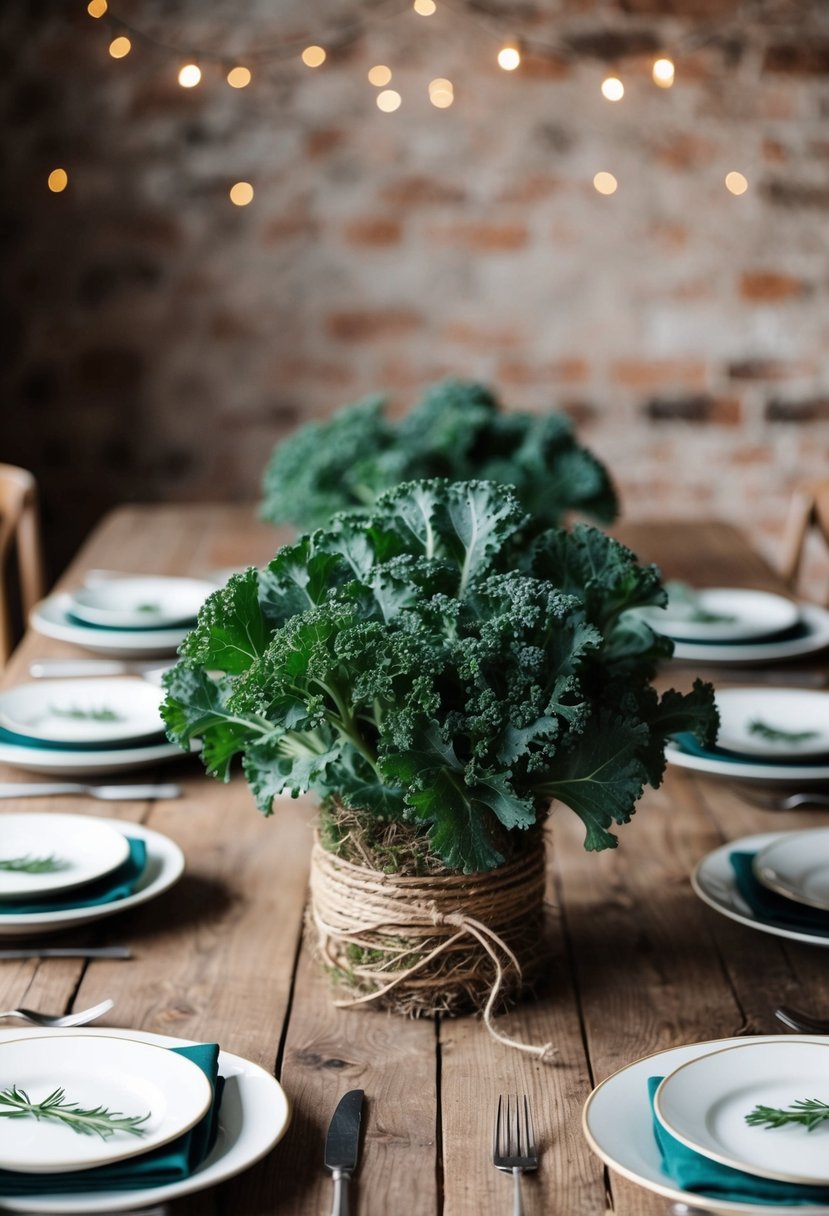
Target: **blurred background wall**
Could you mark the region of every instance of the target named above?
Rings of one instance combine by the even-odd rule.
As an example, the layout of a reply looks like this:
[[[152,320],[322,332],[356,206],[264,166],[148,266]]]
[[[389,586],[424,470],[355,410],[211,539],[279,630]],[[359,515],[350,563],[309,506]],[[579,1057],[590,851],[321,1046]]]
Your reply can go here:
[[[744,526],[772,557],[793,483],[826,474],[829,442],[829,6],[824,0],[441,0],[432,15],[418,16],[409,0],[113,0],[102,17],[90,16],[83,1],[5,0],[0,17],[6,184],[2,205],[2,459],[31,467],[41,483],[51,566],[56,572],[104,509],[122,500],[255,499],[270,447],[296,425],[380,389],[404,412],[428,382],[447,375],[481,378],[514,407],[562,408],[615,475],[627,516],[717,514]],[[366,73],[377,64],[389,67],[400,108],[383,113]],[[659,55],[676,63],[674,87],[657,87],[650,72]],[[498,67],[497,52],[517,40],[523,60],[514,72]],[[451,80],[450,106],[430,102],[429,82]],[[624,98],[608,102],[599,88],[609,74],[624,82]],[[197,87],[181,87],[176,74],[189,61],[203,70]],[[247,88],[231,88],[225,75],[236,64],[253,72]],[[308,68],[299,56],[308,44],[327,49],[325,63]],[[239,181],[254,187],[249,205],[233,205],[228,190]],[[596,173],[613,174],[616,192],[602,195],[593,183]],[[55,167],[69,174],[64,191],[46,188]],[[725,176],[737,173],[748,183],[743,194],[730,193]],[[109,44],[126,35],[132,50],[116,60]]]

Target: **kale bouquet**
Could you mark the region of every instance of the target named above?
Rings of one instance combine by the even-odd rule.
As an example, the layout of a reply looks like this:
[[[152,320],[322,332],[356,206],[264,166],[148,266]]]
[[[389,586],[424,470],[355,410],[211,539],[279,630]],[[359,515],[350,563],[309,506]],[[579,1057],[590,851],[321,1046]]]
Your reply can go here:
[[[655,692],[650,678],[673,644],[627,610],[666,602],[656,568],[639,566],[630,550],[591,526],[539,531],[510,489],[490,482],[432,480],[401,485],[381,496],[367,514],[340,514],[328,526],[281,549],[267,567],[238,574],[208,599],[166,682],[165,718],[170,737],[185,748],[199,738],[207,771],[225,780],[237,754],[260,810],[270,815],[276,797],[313,791],[321,799],[321,832],[312,863],[312,905],[323,956],[361,999],[395,990],[396,1007],[418,1012],[474,1006],[491,1013],[504,972],[514,965],[517,988],[539,969],[525,961],[539,946],[545,871],[540,826],[553,799],[567,805],[584,821],[586,849],[598,850],[617,845],[611,826],[629,821],[645,785],[661,782],[667,737],[688,730],[707,746],[717,730],[712,688],[699,682],[689,694]],[[484,931],[495,938],[477,946],[474,962],[460,961],[457,934],[479,938]],[[372,894],[367,912],[354,905],[362,883]],[[439,880],[446,887],[445,906],[434,890]],[[493,949],[501,960],[492,979]]]
[[[377,396],[341,409],[326,421],[307,424],[275,447],[264,476],[261,515],[272,523],[292,523],[304,531],[324,525],[335,512],[369,507],[385,490],[408,480],[443,477],[453,480],[481,479],[512,485],[522,505],[542,527],[556,526],[573,510],[603,524],[617,517],[617,498],[607,471],[595,456],[575,440],[569,419],[561,413],[503,412],[493,394],[481,384],[450,380],[433,385],[409,414],[396,423],[383,416],[384,398]]]

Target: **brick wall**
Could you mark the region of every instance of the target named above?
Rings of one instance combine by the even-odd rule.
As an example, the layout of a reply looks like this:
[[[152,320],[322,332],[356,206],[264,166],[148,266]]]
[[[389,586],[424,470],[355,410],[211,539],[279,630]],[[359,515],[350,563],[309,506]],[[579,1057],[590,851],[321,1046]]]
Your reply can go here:
[[[430,18],[418,17],[406,5],[258,0],[242,7],[225,0],[112,0],[112,11],[144,34],[118,63],[106,53],[118,23],[87,17],[84,4],[9,0],[0,16],[3,101],[10,186],[3,201],[3,458],[30,465],[43,483],[53,565],[60,565],[101,510],[121,499],[254,499],[271,444],[297,424],[375,390],[387,390],[402,412],[427,382],[448,374],[482,378],[518,407],[567,409],[584,439],[613,468],[628,516],[716,514],[738,522],[773,558],[788,494],[796,481],[826,475],[829,444],[829,6],[819,0],[561,0],[557,3],[446,2]],[[199,47],[254,67],[254,84],[242,91],[227,87],[219,61],[199,55],[205,79],[192,91],[176,84],[178,65],[190,57]],[[305,69],[294,54],[253,56],[287,37],[337,46],[321,69]],[[494,64],[501,41],[514,32],[546,46],[508,74]],[[387,63],[404,104],[391,115],[379,112],[366,70]],[[661,51],[676,58],[676,86],[656,89],[649,68]],[[453,80],[455,101],[447,110],[430,105],[426,85],[436,75]],[[603,100],[598,85],[608,71],[621,76],[628,91],[617,105]],[[226,193],[236,180],[249,180],[257,191],[250,207],[234,208]],[[69,169],[69,189],[50,195],[44,182],[55,164]],[[599,169],[615,174],[619,191],[603,197],[591,185]],[[723,185],[730,170],[744,172],[750,189],[736,198]]]

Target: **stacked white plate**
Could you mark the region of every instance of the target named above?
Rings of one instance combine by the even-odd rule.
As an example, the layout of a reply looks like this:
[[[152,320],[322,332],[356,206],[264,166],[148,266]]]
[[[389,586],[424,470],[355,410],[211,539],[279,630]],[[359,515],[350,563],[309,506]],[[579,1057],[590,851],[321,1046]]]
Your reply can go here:
[[[139,678],[119,678],[38,680],[0,692],[0,761],[31,772],[71,775],[98,775],[149,766],[181,754],[180,749],[167,740],[159,708],[164,697],[163,688]]]
[[[150,1113],[140,1137],[118,1132],[105,1141],[46,1120],[5,1119],[0,1166],[31,1174],[65,1173],[123,1161],[168,1143],[193,1127],[209,1108],[212,1090],[204,1073],[191,1060],[167,1049],[194,1045],[188,1041],[136,1031],[98,1028],[72,1031],[0,1030],[0,1070],[35,1101],[43,1100],[58,1084],[65,1088],[66,1099],[138,1116]],[[289,1122],[289,1105],[280,1084],[258,1065],[221,1050],[218,1061],[219,1073],[225,1080],[217,1140],[210,1154],[187,1179],[146,1188],[0,1196],[0,1211],[77,1214],[120,1211],[159,1204],[215,1185],[243,1171],[263,1157],[283,1135]]]
[[[805,1098],[829,1099],[829,1041],[798,1036],[764,1036],[750,1039],[734,1038],[673,1048],[635,1062],[611,1076],[595,1089],[585,1105],[583,1124],[589,1144],[609,1166],[627,1178],[675,1202],[686,1204],[693,1209],[725,1214],[796,1213],[805,1216],[829,1216],[829,1203],[768,1204],[711,1197],[684,1189],[665,1173],[654,1132],[654,1115],[671,1136],[707,1159],[762,1179],[829,1188],[829,1123],[813,1131],[797,1125],[774,1129],[747,1124],[746,1117],[757,1105],[786,1108]],[[664,1077],[650,1105],[647,1082],[653,1076]]]
[[[813,690],[752,687],[719,690],[715,695],[720,717],[720,726],[715,749],[704,750],[683,737],[669,744],[666,754],[669,762],[693,770],[737,780],[818,785],[829,782],[829,693]]]
[[[44,635],[81,646],[96,653],[113,657],[160,657],[174,654],[183,639],[195,623],[200,608],[209,594],[216,590],[216,583],[207,580],[162,576],[125,576],[95,580],[73,591],[52,595],[35,606],[31,616],[31,626]]]
[[[829,948],[829,914],[824,927],[820,913],[829,911],[829,827],[806,830],[758,834],[732,841],[707,854],[698,864],[691,878],[693,889],[704,902],[725,916],[742,924],[779,937]],[[803,912],[811,908],[817,910],[812,932],[807,914],[797,918],[804,923],[796,928],[761,919],[740,894],[730,855],[737,852],[754,854],[752,865],[753,876],[760,885],[790,901]]]
[[[633,609],[631,613],[674,641],[674,659],[710,665],[720,663],[729,665],[773,663],[814,653],[829,646],[829,612],[815,605],[797,603],[782,596],[764,591],[741,588],[709,588],[696,591],[678,583],[668,583],[669,602],[666,608]]]

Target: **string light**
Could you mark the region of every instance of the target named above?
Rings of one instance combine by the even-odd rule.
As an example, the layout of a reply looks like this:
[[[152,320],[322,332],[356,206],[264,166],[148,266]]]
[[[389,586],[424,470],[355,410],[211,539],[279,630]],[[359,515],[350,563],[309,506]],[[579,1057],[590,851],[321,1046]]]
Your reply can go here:
[[[430,101],[437,108],[448,108],[454,103],[454,88],[452,82],[445,78],[436,78],[430,82],[428,88]]]
[[[384,90],[377,95],[376,102],[379,109],[384,112],[389,113],[396,111],[402,103],[402,98],[399,92],[392,90]]]
[[[420,15],[425,16],[433,15],[437,9],[437,5],[434,0],[414,0],[413,5],[414,11]]]
[[[617,102],[623,98],[625,90],[622,81],[616,77],[606,77],[601,84],[601,92],[606,99],[612,102]]]
[[[57,168],[50,171],[47,181],[48,189],[54,193],[59,193],[64,191],[68,184],[68,175],[66,170],[62,168]]]
[[[89,0],[87,7],[87,11],[90,16],[94,18],[102,18],[107,11],[108,7],[107,0]]]
[[[605,171],[601,171],[596,173],[593,179],[593,185],[597,192],[604,195],[611,195],[616,192],[618,186],[618,182],[614,175]]]
[[[513,71],[520,65],[521,59],[520,53],[518,47],[512,44],[508,44],[500,49],[497,56],[497,61],[500,67],[506,71]]]
[[[199,84],[202,76],[201,70],[196,64],[190,63],[181,67],[178,74],[178,82],[182,88],[192,88]]]
[[[315,45],[311,45],[304,49],[301,56],[303,62],[306,66],[314,68],[324,64],[326,57],[326,51],[321,46]]]
[[[725,184],[728,191],[734,195],[738,196],[743,194],[748,190],[749,186],[748,180],[743,174],[738,171],[730,171],[725,178]]]
[[[247,67],[241,66],[236,66],[229,71],[226,78],[229,85],[237,90],[245,87],[250,84],[252,77],[251,71]]]
[[[368,72],[368,79],[371,84],[378,87],[382,87],[388,84],[392,78],[392,71],[385,65],[374,65]]]
[[[254,189],[250,182],[243,181],[238,181],[229,189],[229,196],[232,203],[237,206],[241,207],[250,204],[254,196]]]
[[[674,84],[675,78],[675,66],[672,60],[665,58],[659,58],[654,63],[652,69],[652,77],[654,82],[658,87],[665,88],[670,88]]]
[[[113,58],[118,59],[123,58],[130,53],[132,46],[130,39],[125,36],[118,36],[109,45],[109,53]]]

